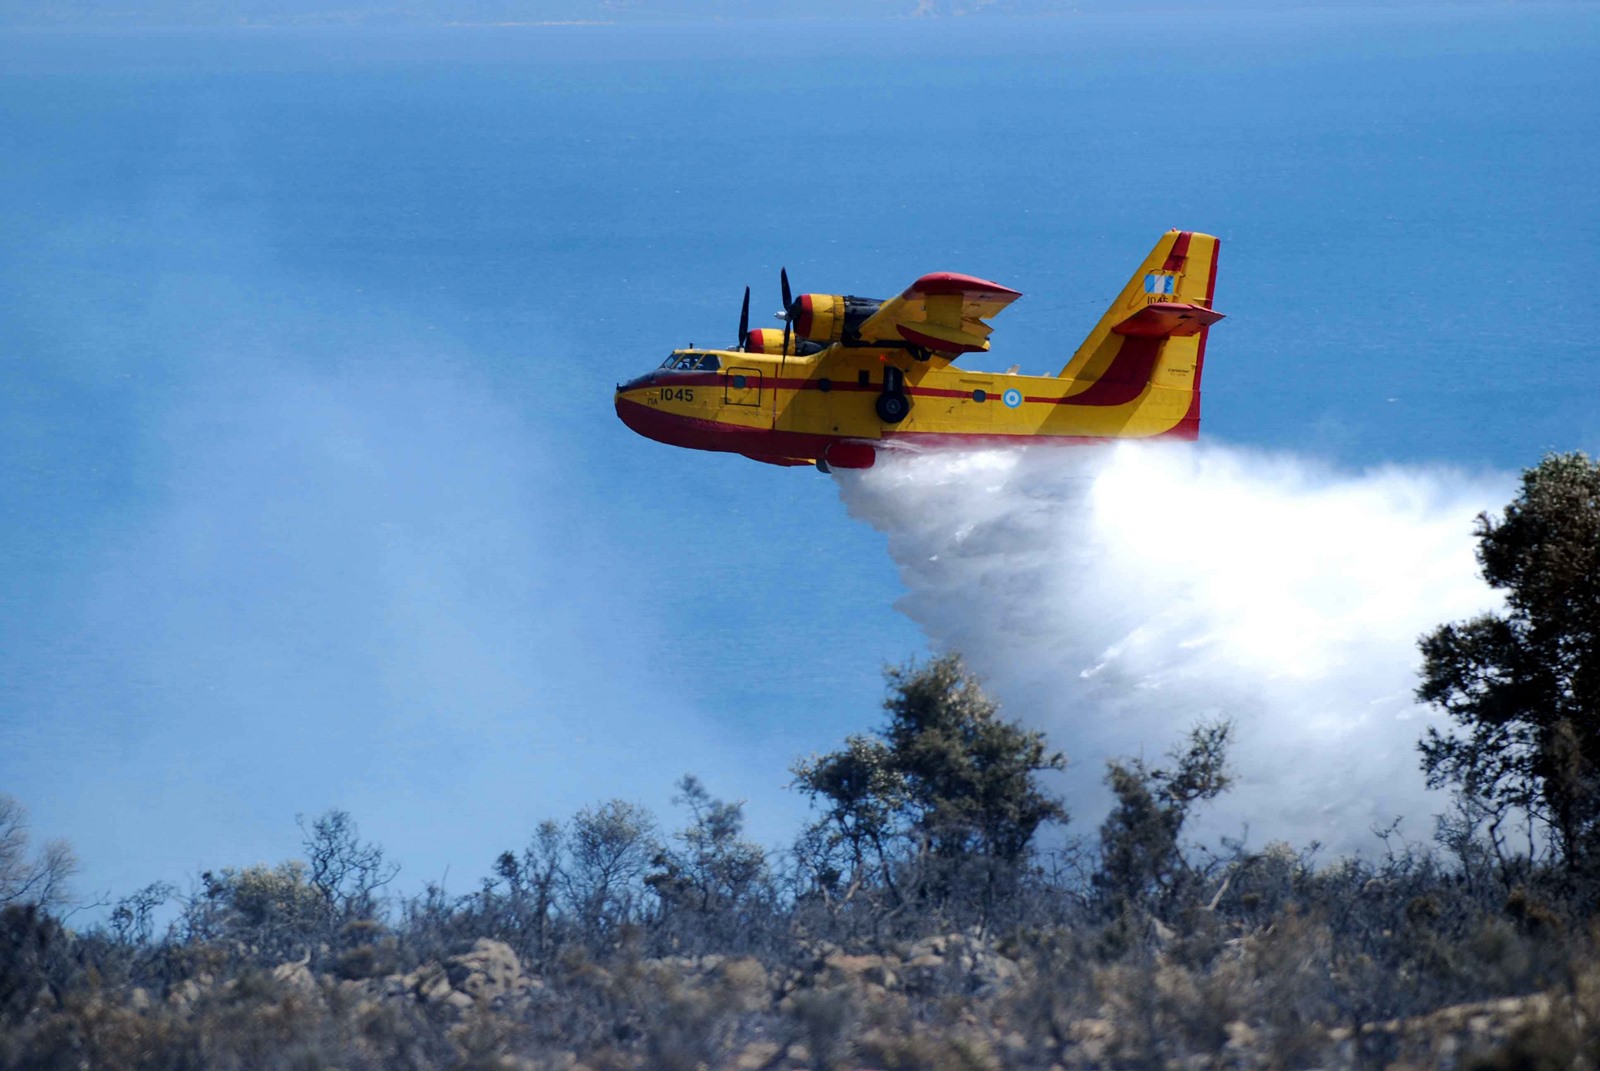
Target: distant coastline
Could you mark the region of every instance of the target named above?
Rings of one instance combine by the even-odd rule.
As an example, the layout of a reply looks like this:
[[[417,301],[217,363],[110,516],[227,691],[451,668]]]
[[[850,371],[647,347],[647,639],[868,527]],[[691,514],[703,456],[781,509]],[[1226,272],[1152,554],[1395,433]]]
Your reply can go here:
[[[556,0],[549,2],[502,0],[382,0],[345,8],[326,6],[326,0],[17,0],[0,10],[0,29],[119,29],[383,27],[504,28],[613,25],[648,22],[751,21],[804,18],[845,19],[1058,16],[1111,13],[1126,10],[1112,0],[662,0]],[[1192,3],[1169,2],[1149,10],[1149,14],[1192,12],[1371,9],[1437,6],[1397,0],[1203,0]],[[1512,0],[1454,0],[1445,7],[1527,6]]]

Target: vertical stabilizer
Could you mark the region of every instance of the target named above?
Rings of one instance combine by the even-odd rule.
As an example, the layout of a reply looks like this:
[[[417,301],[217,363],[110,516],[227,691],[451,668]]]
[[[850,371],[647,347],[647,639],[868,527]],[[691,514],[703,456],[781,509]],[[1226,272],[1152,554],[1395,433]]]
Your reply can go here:
[[[1191,394],[1186,414],[1175,434],[1188,438],[1198,431],[1200,385],[1206,339],[1210,325],[1223,317],[1212,309],[1220,243],[1216,237],[1195,232],[1173,230],[1163,235],[1062,371],[1060,377],[1076,381],[1065,400],[1079,404],[1118,405],[1138,399],[1149,387]]]

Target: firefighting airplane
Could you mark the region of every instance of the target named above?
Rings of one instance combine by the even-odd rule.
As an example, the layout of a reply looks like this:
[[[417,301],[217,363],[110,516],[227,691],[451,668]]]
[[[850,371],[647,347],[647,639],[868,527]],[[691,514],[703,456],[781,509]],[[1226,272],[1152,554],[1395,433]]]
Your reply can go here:
[[[999,284],[957,273],[929,273],[888,301],[824,294],[791,295],[786,272],[782,274],[784,329],[749,329],[748,287],[735,349],[677,349],[658,369],[617,387],[614,403],[621,421],[642,435],[672,445],[733,453],[776,465],[815,464],[819,469],[872,467],[879,447],[1095,442],[1117,438],[1196,438],[1200,419],[1200,383],[1208,328],[1223,317],[1212,308],[1220,242],[1214,236],[1174,229],[1162,237],[1061,372],[1054,377],[976,372],[952,364],[959,354],[989,351],[990,319],[1022,295]]]

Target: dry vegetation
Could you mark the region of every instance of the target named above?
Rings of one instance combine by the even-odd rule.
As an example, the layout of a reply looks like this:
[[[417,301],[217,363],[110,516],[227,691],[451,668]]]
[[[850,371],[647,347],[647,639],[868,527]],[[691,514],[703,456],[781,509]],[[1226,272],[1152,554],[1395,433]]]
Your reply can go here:
[[[786,852],[769,852],[743,838],[741,806],[714,799],[693,776],[680,781],[684,828],[664,836],[645,810],[615,800],[538,827],[523,850],[504,852],[472,894],[387,895],[395,868],[342,811],[302,823],[304,860],[207,872],[187,894],[158,883],[121,900],[101,926],[70,933],[57,918],[73,858],[63,844],[30,855],[22,808],[0,796],[0,1069],[652,1069],[1325,1068],[1579,1069],[1600,1066],[1600,467],[1572,454],[1532,469],[1506,520],[1481,522],[1486,575],[1511,590],[1508,615],[1444,627],[1424,641],[1423,697],[1449,711],[1464,735],[1431,734],[1420,746],[1424,769],[1458,796],[1428,845],[1384,831],[1369,857],[1315,862],[1315,848],[1199,849],[1183,836],[1194,810],[1228,789],[1229,724],[1198,725],[1161,766],[1114,762],[1105,777],[1117,803],[1097,834],[1041,852],[1037,832],[1067,818],[1035,776],[1062,765],[1037,735],[1005,720],[954,656],[890,672],[885,728],[795,765],[795,786],[814,800],[816,819]],[[1520,849],[1505,835],[1514,821],[1529,833]]]
[[[549,872],[557,879],[543,908],[518,875],[486,880],[479,893],[451,900],[436,892],[389,905],[351,885],[326,896],[297,865],[213,874],[161,936],[140,932],[137,905],[119,907],[114,926],[73,935],[35,907],[6,907],[0,937],[0,1068],[53,1068],[624,1068],[1587,1067],[1600,1051],[1600,963],[1591,922],[1593,885],[1533,871],[1506,874],[1483,858],[1449,861],[1403,846],[1374,861],[1313,866],[1286,846],[1210,859],[1172,895],[1134,895],[1101,869],[1076,882],[1031,866],[984,906],[964,887],[934,898],[907,866],[901,875],[923,900],[913,909],[874,888],[834,902],[804,890],[802,874],[761,869],[736,895],[710,896],[707,870],[680,874],[688,899],[665,899],[646,884],[669,870],[659,844],[646,867],[619,885],[569,855],[567,826]]]

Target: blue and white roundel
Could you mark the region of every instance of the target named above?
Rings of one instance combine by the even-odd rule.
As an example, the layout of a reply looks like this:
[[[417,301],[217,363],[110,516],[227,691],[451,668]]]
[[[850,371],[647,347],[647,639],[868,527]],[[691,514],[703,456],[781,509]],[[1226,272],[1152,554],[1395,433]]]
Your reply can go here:
[[[1016,408],[1022,404],[1023,396],[1019,390],[1013,388],[1005,391],[1002,396],[1002,400],[1005,405],[1010,408]]]

